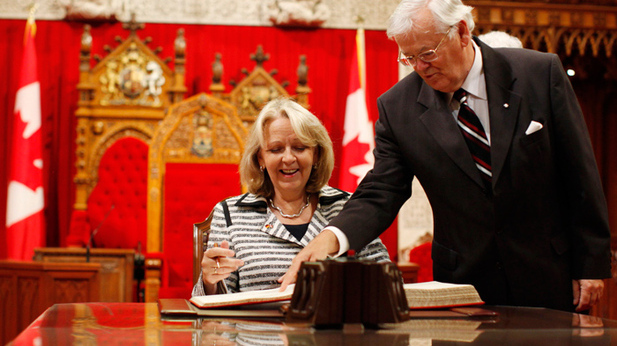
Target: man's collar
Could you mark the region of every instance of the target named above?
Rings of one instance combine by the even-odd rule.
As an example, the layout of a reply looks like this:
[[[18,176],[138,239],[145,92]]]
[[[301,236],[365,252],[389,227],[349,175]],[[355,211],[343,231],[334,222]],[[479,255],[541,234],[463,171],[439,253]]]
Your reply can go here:
[[[484,88],[484,76],[483,65],[482,52],[479,46],[475,42],[474,40],[471,40],[475,53],[474,60],[473,64],[466,78],[461,87],[469,93],[475,97],[483,100],[487,100],[486,86]]]

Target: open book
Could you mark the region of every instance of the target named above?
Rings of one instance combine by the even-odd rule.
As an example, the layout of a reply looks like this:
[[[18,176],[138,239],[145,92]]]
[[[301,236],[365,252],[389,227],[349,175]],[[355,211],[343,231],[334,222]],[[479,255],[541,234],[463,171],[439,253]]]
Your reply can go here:
[[[283,292],[279,291],[279,288],[264,290],[250,291],[235,293],[191,297],[190,302],[200,308],[207,308],[226,307],[262,303],[266,303],[282,301],[291,299],[295,285],[289,285]]]
[[[473,285],[465,284],[455,284],[432,281],[430,282],[404,284],[405,293],[410,309],[436,308],[455,307],[459,306],[478,305],[485,304],[482,300]]]
[[[240,318],[244,319],[251,318],[278,318],[285,317],[280,307],[284,302],[265,303],[263,304],[238,306],[237,308],[229,308],[225,307],[215,308],[209,308],[203,309],[196,306],[185,299],[174,299],[176,298],[166,299],[159,299],[159,309],[163,320],[172,323],[182,323],[182,321],[191,320],[196,317],[211,317]]]

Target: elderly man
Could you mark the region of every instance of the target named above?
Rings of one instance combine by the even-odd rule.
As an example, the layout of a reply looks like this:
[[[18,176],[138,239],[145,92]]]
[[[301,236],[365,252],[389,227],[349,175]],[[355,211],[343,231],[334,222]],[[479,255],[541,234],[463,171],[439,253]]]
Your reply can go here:
[[[575,95],[557,55],[523,49],[501,48],[493,49],[470,35],[474,25],[470,7],[457,0],[403,0],[389,20],[388,35],[400,46],[399,61],[414,68],[414,72],[396,84],[378,99],[379,119],[375,126],[376,135],[375,164],[337,218],[295,258],[291,268],[279,281],[285,286],[294,280],[301,262],[360,248],[379,235],[391,224],[403,203],[410,197],[412,178],[417,177],[425,190],[434,212],[433,270],[435,281],[473,284],[485,302],[491,304],[546,307],[570,311],[582,311],[597,303],[603,292],[603,278],[610,277],[610,238],[606,203],[585,123]]]

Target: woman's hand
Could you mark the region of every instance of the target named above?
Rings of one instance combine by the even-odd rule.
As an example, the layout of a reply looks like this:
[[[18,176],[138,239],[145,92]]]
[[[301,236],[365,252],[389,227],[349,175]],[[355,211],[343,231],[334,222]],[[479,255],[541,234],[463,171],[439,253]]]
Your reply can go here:
[[[223,241],[220,247],[215,245],[204,252],[204,255],[201,263],[202,271],[202,278],[206,294],[216,294],[216,283],[226,278],[244,264],[242,260],[234,258],[235,252],[229,249],[229,244],[227,241]]]

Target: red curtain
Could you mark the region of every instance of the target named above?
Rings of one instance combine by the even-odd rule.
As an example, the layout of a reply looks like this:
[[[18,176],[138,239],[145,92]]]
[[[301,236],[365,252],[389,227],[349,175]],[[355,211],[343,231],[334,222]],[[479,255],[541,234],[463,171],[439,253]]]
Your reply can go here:
[[[354,46],[355,30],[321,29],[305,30],[264,27],[163,24],[146,24],[145,29],[137,32],[140,38],[152,37],[151,48],[162,47],[161,57],[173,57],[173,44],[178,28],[184,28],[187,45],[186,79],[187,97],[203,91],[208,92],[211,78],[211,64],[217,51],[222,54],[225,71],[223,83],[227,85],[230,80],[241,81],[241,68],[253,69],[255,63],[248,59],[260,44],[271,59],[263,65],[268,70],[276,68],[280,72],[274,77],[280,81],[289,80],[288,92],[294,93],[299,55],[306,55],[309,68],[309,86],[314,90],[310,96],[311,109],[323,122],[330,134],[334,143],[336,162],[340,162],[340,151],[343,134],[345,103],[348,86],[350,54]],[[46,200],[47,246],[64,246],[69,227],[70,215],[74,198],[73,182],[74,170],[75,113],[77,101],[76,86],[79,80],[78,63],[83,22],[37,21],[36,49],[38,56],[38,69],[41,86],[44,174]],[[572,82],[586,117],[604,184],[610,211],[617,205],[616,160],[617,137],[610,133],[617,133],[616,108],[617,83],[613,80],[595,79]],[[0,44],[0,113],[0,258],[6,258],[6,211],[7,163],[10,146],[13,112],[23,45],[25,20],[0,20],[0,32],[4,32]],[[366,34],[367,74],[367,96],[370,118],[374,121],[377,117],[376,98],[397,81],[396,44],[386,39],[385,32],[368,30]],[[104,45],[115,46],[114,36],[126,38],[129,33],[118,23],[93,25],[92,32],[94,53],[105,57]],[[392,253],[396,251],[396,234],[383,237],[394,240],[385,241]],[[330,185],[338,186],[338,167],[336,167]],[[617,226],[617,213],[610,214],[613,231]],[[613,249],[617,246],[615,235]]]
[[[333,140],[337,161],[339,163],[349,76],[349,65],[354,47],[355,30],[327,29],[302,30],[266,27],[191,25],[181,24],[148,24],[137,33],[140,38],[152,37],[150,48],[162,47],[160,58],[173,57],[173,43],[179,28],[184,28],[186,41],[186,75],[187,97],[208,90],[212,78],[211,65],[217,52],[222,54],[224,69],[223,83],[230,89],[229,81],[243,79],[242,68],[252,70],[256,63],[248,59],[260,44],[271,59],[263,64],[266,70],[277,69],[279,73],[273,77],[279,81],[289,81],[288,92],[292,95],[297,84],[296,71],[300,55],[306,55],[309,68],[308,82],[313,91],[310,96],[311,111],[321,119]],[[37,21],[38,30],[36,40],[41,87],[45,175],[47,246],[65,246],[74,196],[73,184],[75,153],[75,113],[77,101],[76,85],[79,81],[79,65],[80,41],[83,30],[83,22]],[[0,20],[0,31],[5,33],[0,41],[0,75],[4,77],[0,82],[0,161],[5,166],[10,150],[10,130],[18,80],[18,68],[22,51],[22,43],[25,20]],[[397,48],[395,43],[387,39],[384,32],[367,30],[366,35],[367,75],[367,96],[370,118],[374,121],[377,117],[376,98],[396,82],[398,71],[396,63]],[[119,22],[92,25],[92,52],[102,57],[106,55],[104,45],[115,47],[114,37],[126,38],[129,33]],[[0,170],[0,239],[5,238],[6,182],[6,169]],[[390,237],[387,245],[396,254],[396,236]],[[338,167],[336,167],[330,185],[338,186]],[[6,257],[5,241],[0,241],[0,258]]]

